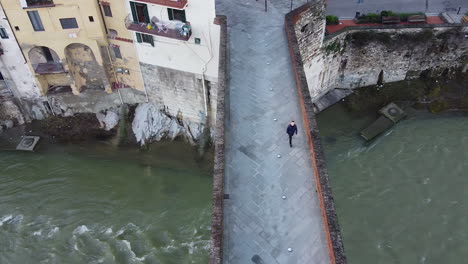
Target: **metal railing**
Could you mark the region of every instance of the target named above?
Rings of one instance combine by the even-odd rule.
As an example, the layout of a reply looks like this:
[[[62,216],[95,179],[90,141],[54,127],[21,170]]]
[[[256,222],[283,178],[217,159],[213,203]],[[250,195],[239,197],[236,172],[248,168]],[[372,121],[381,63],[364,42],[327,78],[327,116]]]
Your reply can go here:
[[[153,35],[182,40],[186,41],[190,39],[192,33],[190,24],[189,22],[173,21],[158,21],[153,18],[154,22],[147,23],[135,22],[131,19],[131,15],[130,14],[126,16],[125,22],[126,28],[129,30],[143,33]]]

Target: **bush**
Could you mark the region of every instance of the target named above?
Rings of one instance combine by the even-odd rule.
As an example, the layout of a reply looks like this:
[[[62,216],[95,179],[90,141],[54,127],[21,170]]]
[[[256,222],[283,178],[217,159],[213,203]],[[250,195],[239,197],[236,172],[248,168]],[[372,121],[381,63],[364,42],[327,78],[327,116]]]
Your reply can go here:
[[[383,17],[392,16],[397,16],[397,14],[393,12],[388,10],[385,10],[381,12],[381,16]]]
[[[370,14],[366,14],[359,17],[358,18],[356,23],[360,24],[363,23],[381,23],[381,17],[379,14],[373,13],[368,13]]]
[[[425,14],[421,12],[405,13],[396,13],[392,11],[388,10],[383,10],[380,14],[372,13],[362,15],[358,17],[356,23],[360,24],[363,23],[381,23],[382,17],[397,16],[399,16],[402,22],[406,22],[407,21],[409,16],[416,15],[423,15]]]
[[[416,12],[418,13],[402,13],[396,14],[401,18],[399,19],[403,22],[407,22],[408,21],[408,17],[414,15],[424,15],[424,13],[420,12]]]
[[[331,15],[327,15],[326,18],[326,24],[329,25],[338,25],[339,23],[339,18],[337,16]]]

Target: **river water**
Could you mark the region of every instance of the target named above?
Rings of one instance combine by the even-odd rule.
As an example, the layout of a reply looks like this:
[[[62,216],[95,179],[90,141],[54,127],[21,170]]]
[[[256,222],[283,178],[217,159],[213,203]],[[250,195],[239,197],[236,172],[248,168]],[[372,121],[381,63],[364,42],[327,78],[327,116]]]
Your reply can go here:
[[[358,133],[375,119],[374,115],[357,116],[349,113],[342,105],[336,105],[318,115],[318,123],[325,150],[325,154],[344,242],[345,250],[350,264],[463,263],[468,256],[466,245],[468,238],[468,161],[468,114],[442,114],[416,113],[404,120],[373,142],[367,144]]]
[[[105,143],[73,145],[40,145],[37,153],[10,151],[0,151],[0,264],[15,263],[21,264],[38,263],[159,263],[167,264],[207,263],[208,259],[211,206],[211,162],[195,160],[196,152],[190,147],[178,142],[159,144],[150,151],[139,151],[133,148],[117,148]]]

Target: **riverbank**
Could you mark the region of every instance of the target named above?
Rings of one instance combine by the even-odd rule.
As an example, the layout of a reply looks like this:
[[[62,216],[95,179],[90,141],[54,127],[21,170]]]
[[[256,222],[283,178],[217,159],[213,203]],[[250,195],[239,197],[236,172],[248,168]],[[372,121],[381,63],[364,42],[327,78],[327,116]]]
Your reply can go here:
[[[454,263],[467,256],[462,246],[468,235],[463,226],[468,219],[468,214],[463,209],[468,203],[468,197],[463,190],[468,184],[464,176],[467,169],[465,152],[468,148],[468,139],[466,133],[468,129],[467,96],[468,84],[465,74],[462,78],[446,79],[427,79],[386,84],[381,87],[372,86],[357,89],[354,94],[317,115],[317,121],[323,146],[338,216],[342,229],[343,239],[349,263],[367,264],[378,262],[383,264],[404,263]],[[361,138],[360,131],[374,121],[380,108],[392,101],[407,107],[408,116],[370,143]]]
[[[449,110],[468,110],[468,73],[461,73],[448,79],[448,76],[437,78],[423,77],[419,79],[396,82],[369,86],[356,89],[353,94],[343,99],[344,104],[350,112],[360,114],[372,112],[376,113],[379,109],[392,102],[400,103],[403,106],[411,106],[419,110],[427,110],[433,113],[438,113]]]

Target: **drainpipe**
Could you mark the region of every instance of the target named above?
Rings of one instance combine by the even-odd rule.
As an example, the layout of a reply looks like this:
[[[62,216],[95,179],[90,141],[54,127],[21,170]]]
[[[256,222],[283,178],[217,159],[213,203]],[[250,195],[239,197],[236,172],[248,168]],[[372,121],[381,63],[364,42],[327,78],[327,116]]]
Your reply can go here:
[[[206,61],[186,43],[184,42],[185,45],[196,55],[197,55],[204,64],[202,67],[202,84],[204,97],[204,102],[205,116],[208,122],[208,105],[207,107],[208,102],[205,83],[205,73],[207,70],[207,66],[212,59],[213,58],[212,49],[211,36],[210,31],[210,27],[208,27],[209,41],[208,40],[209,46],[209,50],[210,58]]]
[[[110,53],[109,46],[109,42],[107,41],[106,49],[109,59],[111,65],[111,69],[113,73],[113,74],[117,84],[118,83],[118,79],[116,73],[115,74],[115,69],[112,58]],[[97,0],[98,7],[99,9],[99,13],[101,16],[101,20],[103,24],[103,25],[107,36],[108,32],[107,26],[105,22],[105,17],[104,17],[100,2],[100,0]],[[122,105],[124,104],[123,99],[121,95],[120,90],[117,88],[120,100]]]
[[[119,83],[117,77],[115,70],[115,69],[110,52],[109,48],[108,46],[110,45],[106,45],[106,50],[109,57],[109,60],[111,65],[111,69],[112,71],[117,84]],[[117,89],[120,99],[122,105],[124,104],[119,88],[117,88]]]

